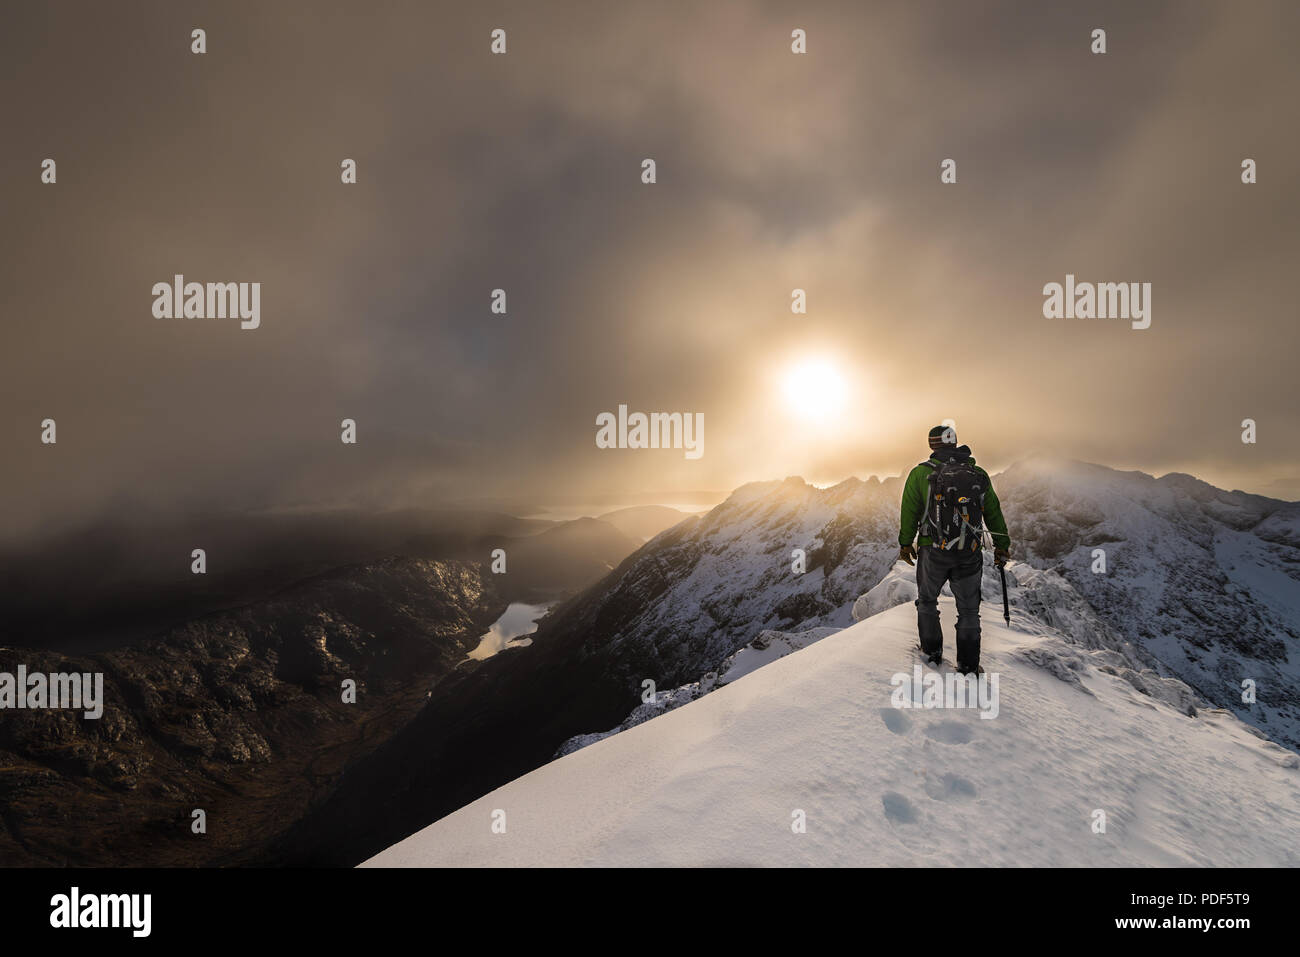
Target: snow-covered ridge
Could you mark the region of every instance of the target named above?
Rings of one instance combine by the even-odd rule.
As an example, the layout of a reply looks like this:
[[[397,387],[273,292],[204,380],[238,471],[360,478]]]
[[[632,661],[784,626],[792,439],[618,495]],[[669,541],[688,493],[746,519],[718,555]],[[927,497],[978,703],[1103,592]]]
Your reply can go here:
[[[697,680],[766,630],[791,631],[851,625],[852,601],[887,571],[897,554],[895,519],[889,516],[895,496],[886,483],[852,480],[829,489],[817,489],[796,478],[744,486],[708,513],[685,521],[657,535],[578,602],[563,608],[536,635],[541,646],[558,627],[584,642],[591,656],[601,656],[638,695],[642,680],[653,679],[659,688],[674,688]]]
[[[914,609],[899,604],[759,668],[682,707],[549,763],[442,819],[371,859],[366,866],[677,865],[1071,866],[1300,864],[1300,758],[1258,736],[1234,716],[1220,709],[1195,709],[1195,715],[1141,691],[1107,665],[1112,648],[1086,649],[1052,629],[1019,630],[1028,615],[1018,609],[1009,630],[993,615],[985,615],[984,666],[1001,678],[997,717],[984,721],[974,709],[893,708],[893,677],[916,666]],[[947,622],[955,611],[946,597],[940,607]]]
[[[757,638],[728,657],[719,671],[709,671],[697,681],[666,691],[657,691],[631,712],[625,720],[611,730],[574,736],[562,744],[554,756],[561,757],[677,708],[750,673],[765,665],[837,632],[839,628],[822,626],[795,633],[764,630]]]
[[[1300,504],[1222,490],[1178,472],[1160,478],[1079,462],[1033,458],[993,476],[1012,533],[1024,608],[1086,649],[1121,653],[1127,670],[1153,685],[1175,676],[1207,702],[1226,707],[1288,747],[1300,748]],[[890,576],[897,553],[899,480],[849,480],[822,490],[793,478],[746,484],[716,508],[652,539],[591,601],[594,606],[585,623],[633,691],[648,677],[660,688],[681,689],[722,670],[729,657],[768,630],[789,635],[852,624],[854,601]],[[607,645],[598,627],[620,609]],[[793,572],[794,549],[807,555],[804,574]],[[1030,584],[1029,569],[1055,574]],[[985,588],[986,599],[998,596],[995,578]],[[1252,682],[1256,699],[1243,702],[1243,692]],[[685,691],[666,700],[686,700]]]
[[[1010,523],[1018,555],[1033,566],[1058,572],[1097,616],[1134,647],[1217,705],[1229,708],[1279,742],[1300,749],[1300,517],[1300,505],[1237,491],[1227,492],[1179,472],[1158,478],[1081,463],[1030,463],[1014,466],[994,479]],[[1253,683],[1257,700],[1243,702],[1243,682]],[[1100,549],[1105,571],[1098,570]]]
[[[1107,625],[1058,573],[1014,563],[1007,568],[1009,602],[1012,608],[1014,631],[1039,634],[1043,641],[1026,654],[1026,661],[1066,681],[1078,684],[1077,674],[1084,662],[1125,680],[1138,691],[1193,716],[1208,703],[1140,647]],[[621,724],[607,731],[579,735],[566,741],[555,753],[558,758],[682,706],[769,663],[836,633],[841,629],[823,626],[790,633],[766,629],[754,640],[729,656],[718,670],[708,672],[698,680],[656,695],[636,708]],[[853,603],[850,614],[855,621],[865,620],[904,603],[910,606],[917,596],[915,568],[899,562],[872,588]],[[996,620],[999,613],[1000,584],[995,568],[986,564],[982,587],[986,600],[982,608],[982,621]],[[947,654],[952,657],[952,615],[946,620]],[[946,585],[942,594],[952,597]]]
[[[858,482],[818,490],[797,479],[747,485],[711,512],[660,534],[569,610],[568,636],[586,635],[582,657],[601,656],[631,683],[652,676],[661,690],[615,727],[569,739],[554,760],[375,857],[372,864],[1197,864],[1300,864],[1300,757],[1264,737],[1292,745],[1300,738],[1293,677],[1300,609],[1297,505],[1215,488],[1186,475],[1150,476],[1079,463],[1035,461],[994,476],[1020,560],[1008,567],[1012,627],[1002,626],[999,579],[989,566],[983,583],[984,667],[1001,678],[1001,703],[992,721],[962,710],[896,710],[889,700],[889,678],[917,666],[913,570],[895,562],[898,480]],[[949,656],[955,609],[941,598]],[[1241,679],[1255,679],[1259,698],[1242,701]],[[490,829],[497,810],[511,821],[504,835]],[[808,557],[801,575],[790,564],[793,548]],[[1107,831],[1093,831],[1097,813],[1106,814]],[[807,821],[806,833],[791,829],[792,815]]]

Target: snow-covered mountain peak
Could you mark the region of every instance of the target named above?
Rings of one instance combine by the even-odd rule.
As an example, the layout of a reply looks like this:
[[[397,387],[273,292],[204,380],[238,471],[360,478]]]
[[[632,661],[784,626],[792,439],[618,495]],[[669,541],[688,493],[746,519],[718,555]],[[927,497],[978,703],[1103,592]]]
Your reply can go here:
[[[1123,668],[1146,684],[1178,678],[1204,701],[1227,708],[1286,746],[1300,748],[1300,506],[1169,477],[1161,478],[1079,462],[1032,459],[993,476],[1014,541],[1010,578],[1023,608],[1088,650],[1106,649],[1124,657]],[[539,630],[538,646],[547,644],[550,632],[625,689],[631,713],[646,678],[662,689],[682,689],[728,669],[730,658],[768,631],[791,637],[853,624],[855,603],[888,578],[911,575],[897,561],[900,481],[866,482],[853,479],[822,489],[793,477],[745,486],[712,511],[663,532]],[[990,564],[985,582],[986,616],[998,617],[999,582]],[[782,638],[784,648],[803,647],[804,638]],[[604,733],[607,725],[582,729],[589,734]]]
[[[793,496],[803,495],[810,487],[800,476],[791,476],[781,480],[770,480],[749,482],[735,489],[717,508],[739,508],[762,501],[767,501],[777,497],[788,499]]]
[[[1100,618],[1209,700],[1229,708],[1286,746],[1300,748],[1300,533],[1300,505],[1241,492],[1228,492],[1179,473],[1157,479],[1141,473],[1082,466],[1061,472],[1013,467],[994,479],[1010,525],[1016,556],[1036,567],[1055,569]]]

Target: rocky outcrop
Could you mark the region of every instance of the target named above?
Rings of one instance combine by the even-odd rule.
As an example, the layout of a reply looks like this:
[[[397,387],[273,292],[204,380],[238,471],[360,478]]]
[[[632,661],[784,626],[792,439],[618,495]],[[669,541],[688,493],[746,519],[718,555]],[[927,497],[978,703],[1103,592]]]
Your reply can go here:
[[[290,587],[272,598],[182,624],[158,638],[86,657],[11,647],[0,648],[0,671],[103,673],[104,715],[95,721],[71,710],[7,710],[0,714],[0,859],[4,864],[149,865],[224,863],[258,859],[259,850],[327,791],[346,763],[370,751],[418,711],[434,683],[453,669],[503,606],[472,563],[394,559],[336,570]],[[205,811],[206,833],[196,834],[191,827],[195,808]],[[343,681],[356,682],[355,704],[343,702]]]

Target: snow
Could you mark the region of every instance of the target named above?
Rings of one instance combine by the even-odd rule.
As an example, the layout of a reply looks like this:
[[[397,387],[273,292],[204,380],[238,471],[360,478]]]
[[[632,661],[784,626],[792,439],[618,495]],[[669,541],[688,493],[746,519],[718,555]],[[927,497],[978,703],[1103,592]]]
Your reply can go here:
[[[724,661],[721,670],[706,673],[700,680],[668,691],[657,691],[652,699],[640,705],[618,726],[607,731],[577,735],[565,741],[556,752],[555,757],[560,757],[633,727],[692,701],[769,663],[837,632],[840,628],[821,626],[794,633],[765,630],[753,641],[735,652]]]
[[[723,667],[724,660],[766,630],[789,632],[820,627],[840,628],[852,624],[851,610],[855,598],[887,572],[897,553],[896,497],[893,488],[851,479],[830,489],[817,489],[794,477],[780,481],[758,482],[740,487],[707,515],[689,519],[656,537],[627,562],[619,577],[601,585],[618,608],[636,607],[636,614],[619,619],[606,647],[618,658],[649,670],[666,686],[682,685]],[[796,551],[803,554],[804,572],[796,571]]]
[[[1021,568],[1011,629],[1002,625],[999,602],[984,605],[984,668],[1000,679],[997,717],[981,718],[978,709],[897,709],[891,705],[892,677],[917,665],[915,611],[905,601],[759,667],[675,709],[582,748],[509,783],[377,855],[363,866],[747,865],[1000,866],[1300,865],[1300,758],[1264,739],[1228,711],[1190,708],[1144,693],[1123,647],[1063,634],[1026,611],[1039,590],[1069,586],[1050,572]],[[952,601],[940,600],[950,654]],[[1064,603],[1061,615],[1086,615],[1086,605]],[[505,811],[505,833],[493,832],[494,811]],[[1106,813],[1105,833],[1093,833],[1096,810]],[[791,827],[800,812],[807,816],[805,834]]]
[[[1146,657],[1166,678],[1177,678],[1220,707],[1228,708],[1281,744],[1300,750],[1300,523],[1300,505],[1220,488],[1177,472],[1160,478],[1075,462],[1032,460],[1014,465],[994,480],[1012,528],[1014,554],[1039,568],[1054,570],[1067,580],[1093,613],[1126,639],[1136,654]],[[1247,680],[1259,691],[1255,701],[1242,701]],[[1105,555],[1105,569],[1095,565],[1099,551]]]
[[[1041,580],[1033,613],[1089,647],[1110,647],[1126,658],[1129,670],[1181,681],[1218,707],[1226,707],[1287,747],[1300,746],[1300,505],[1219,489],[1185,474],[1151,475],[1066,460],[1026,459],[993,478],[1012,529],[1014,558],[1064,581]],[[612,609],[589,640],[617,666],[625,662],[630,689],[649,673],[664,687],[685,687],[708,673],[726,671],[726,660],[766,630],[792,634],[819,627],[845,627],[899,601],[910,601],[909,585],[896,575],[899,479],[844,482],[818,489],[794,477],[745,485],[705,516],[690,518],[648,543],[588,601]],[[1242,700],[1243,682],[1250,680],[1260,693],[1251,703]],[[1000,585],[986,581],[985,597],[996,602]]]
[[[915,602],[918,595],[914,566],[910,566],[910,573],[899,566],[894,566],[883,579],[865,594],[859,597],[852,607],[852,616],[855,621],[861,621],[899,604]],[[943,590],[951,597],[951,591],[946,583]]]
[[[837,632],[838,628],[822,626],[798,632],[789,633],[772,630],[764,630],[755,641],[740,649],[729,657],[719,678],[719,684],[729,683],[747,675],[761,667]]]
[[[1215,538],[1215,557],[1229,580],[1229,588],[1235,593],[1252,595],[1280,613],[1283,620],[1292,624],[1300,622],[1300,590],[1295,579],[1273,560],[1270,546],[1254,534],[1224,530]]]

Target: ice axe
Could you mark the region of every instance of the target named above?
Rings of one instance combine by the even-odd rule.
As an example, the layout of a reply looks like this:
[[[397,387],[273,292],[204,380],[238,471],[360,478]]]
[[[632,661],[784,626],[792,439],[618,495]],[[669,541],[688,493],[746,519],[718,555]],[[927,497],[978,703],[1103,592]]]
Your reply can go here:
[[[1009,606],[1007,592],[1007,585],[1004,565],[999,565],[998,568],[1001,580],[1004,616],[1007,625],[1010,626]]]

